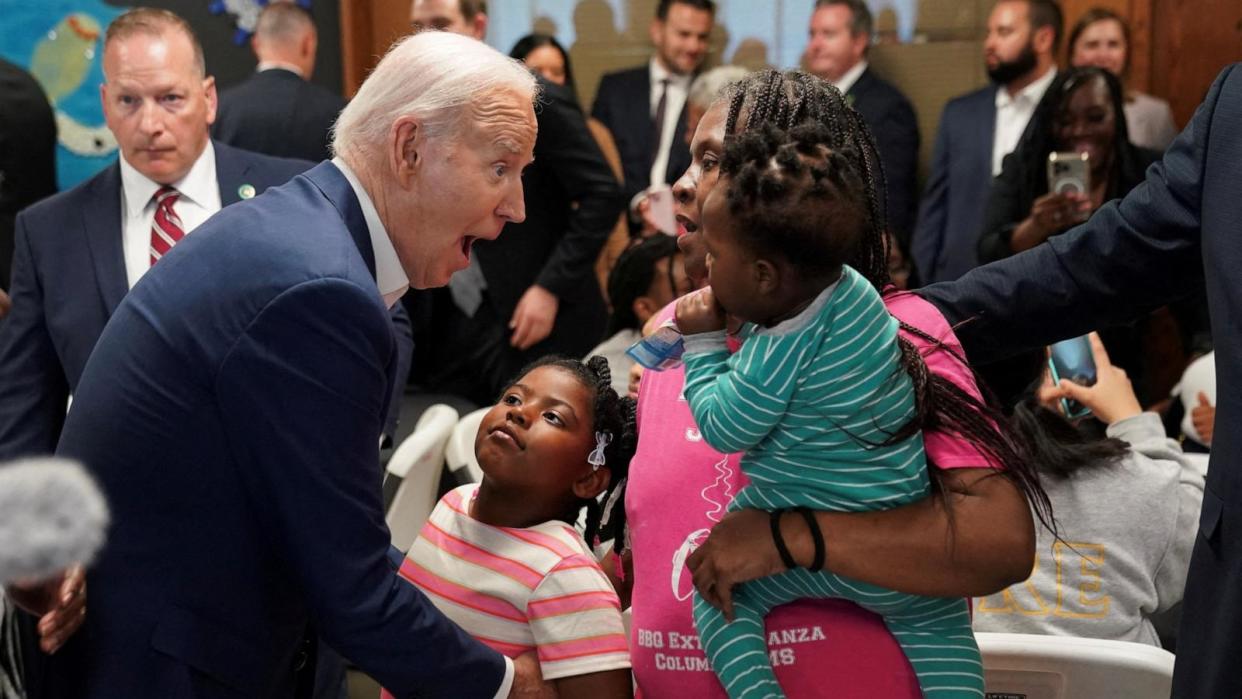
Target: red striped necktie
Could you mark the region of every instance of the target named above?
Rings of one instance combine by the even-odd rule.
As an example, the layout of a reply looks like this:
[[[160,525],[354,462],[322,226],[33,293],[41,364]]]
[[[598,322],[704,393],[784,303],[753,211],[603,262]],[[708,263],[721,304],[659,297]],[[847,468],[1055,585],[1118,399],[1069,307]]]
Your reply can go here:
[[[173,207],[180,194],[176,189],[170,186],[163,186],[153,197],[156,204],[156,208],[151,230],[150,261],[152,266],[157,262],[178,242],[185,236],[184,229],[180,219]]]

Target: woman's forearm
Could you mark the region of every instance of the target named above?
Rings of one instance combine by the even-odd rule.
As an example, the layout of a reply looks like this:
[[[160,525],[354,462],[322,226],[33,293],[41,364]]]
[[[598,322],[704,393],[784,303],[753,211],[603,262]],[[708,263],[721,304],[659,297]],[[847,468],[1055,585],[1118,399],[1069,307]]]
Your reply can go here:
[[[824,537],[827,555],[825,568],[834,573],[907,593],[934,596],[980,596],[993,593],[1030,576],[1034,555],[1034,531],[1029,507],[1017,488],[1007,479],[987,469],[958,469],[946,472],[944,482],[951,505],[948,510],[939,496],[889,510],[857,513],[816,512],[816,518]],[[807,525],[799,516],[787,515],[782,518],[782,533],[798,565],[810,565],[815,547]]]

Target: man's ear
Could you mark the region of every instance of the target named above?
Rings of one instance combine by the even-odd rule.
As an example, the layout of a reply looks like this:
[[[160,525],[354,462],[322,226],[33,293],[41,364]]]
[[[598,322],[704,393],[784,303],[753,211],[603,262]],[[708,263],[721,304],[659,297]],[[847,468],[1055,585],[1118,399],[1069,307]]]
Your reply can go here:
[[[653,45],[659,46],[662,39],[662,34],[665,23],[658,18],[653,18],[649,26],[649,37]]]
[[[391,132],[389,157],[391,170],[396,176],[397,180],[403,187],[416,177],[422,165],[426,140],[420,123],[415,117],[406,115],[394,122]]]
[[[778,266],[769,260],[760,258],[751,264],[757,291],[761,294],[765,295],[773,293],[779,289],[781,281],[780,275],[781,271]]]
[[[1053,43],[1055,39],[1055,29],[1050,26],[1044,26],[1036,29],[1032,37],[1032,41],[1037,54],[1042,53],[1052,54],[1053,50]]]
[[[207,109],[206,120],[208,126],[213,124],[216,117],[218,105],[218,99],[214,76],[206,76],[202,82]]]
[[[602,466],[597,469],[590,470],[573,484],[573,494],[580,499],[594,499],[606,489],[611,479],[611,473],[609,467]]]
[[[483,12],[478,12],[470,22],[473,37],[480,41],[485,41],[488,24],[488,15]]]

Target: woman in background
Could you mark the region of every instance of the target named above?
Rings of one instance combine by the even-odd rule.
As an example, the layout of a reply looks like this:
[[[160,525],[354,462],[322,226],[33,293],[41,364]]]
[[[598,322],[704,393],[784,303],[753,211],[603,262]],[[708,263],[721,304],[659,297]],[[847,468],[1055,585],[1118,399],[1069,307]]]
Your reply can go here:
[[[1111,10],[1099,7],[1090,9],[1082,15],[1071,31],[1069,38],[1070,64],[1075,67],[1094,66],[1107,70],[1124,83],[1129,67],[1130,34],[1128,26],[1122,18]],[[1169,104],[1165,100],[1128,88],[1125,92],[1124,112],[1131,141],[1137,146],[1163,151],[1178,133]]]

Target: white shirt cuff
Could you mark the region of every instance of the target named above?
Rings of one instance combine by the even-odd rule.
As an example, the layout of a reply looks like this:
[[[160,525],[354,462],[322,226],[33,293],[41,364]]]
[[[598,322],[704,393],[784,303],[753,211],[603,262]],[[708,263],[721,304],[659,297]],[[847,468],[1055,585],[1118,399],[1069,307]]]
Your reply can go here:
[[[505,674],[502,682],[495,696],[495,699],[506,699],[509,695],[515,676],[515,668],[513,662],[510,658],[505,657]]]

